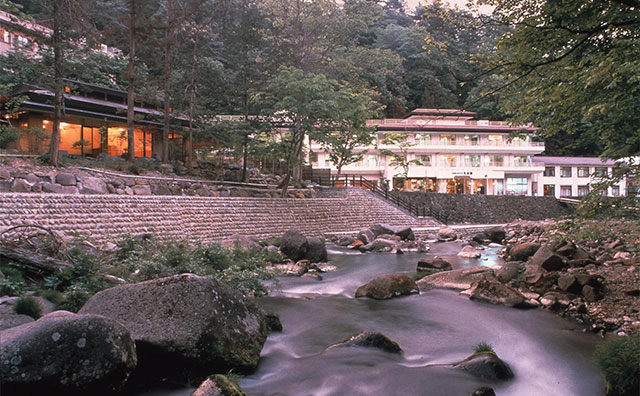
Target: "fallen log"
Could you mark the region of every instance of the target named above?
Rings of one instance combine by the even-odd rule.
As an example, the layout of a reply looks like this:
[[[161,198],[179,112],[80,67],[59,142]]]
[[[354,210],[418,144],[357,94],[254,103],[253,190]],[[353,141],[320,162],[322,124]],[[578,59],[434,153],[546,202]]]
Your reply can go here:
[[[0,245],[0,256],[20,263],[26,266],[34,269],[34,272],[41,272],[52,273],[61,269],[72,267],[72,264],[63,260],[48,256],[23,248],[4,245]]]

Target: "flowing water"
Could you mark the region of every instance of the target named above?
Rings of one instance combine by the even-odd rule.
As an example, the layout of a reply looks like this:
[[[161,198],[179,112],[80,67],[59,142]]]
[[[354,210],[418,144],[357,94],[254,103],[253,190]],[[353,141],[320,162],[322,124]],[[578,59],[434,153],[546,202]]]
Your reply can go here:
[[[320,396],[325,395],[467,395],[481,385],[492,386],[498,396],[578,396],[603,395],[601,375],[590,359],[599,337],[582,331],[583,326],[543,310],[521,310],[471,301],[454,291],[432,289],[419,294],[382,301],[353,298],[356,288],[379,275],[387,273],[415,273],[416,262],[426,254],[361,254],[335,247],[330,253],[330,263],[338,267],[337,271],[324,274],[324,281],[307,278],[281,278],[278,292],[258,301],[266,310],[278,313],[284,326],[284,332],[271,334],[264,347],[258,369],[253,375],[243,378],[239,384],[250,395]],[[481,342],[490,343],[498,355],[511,366],[516,378],[506,381],[486,381],[449,367],[427,367],[433,364],[445,364],[460,361],[472,353],[474,346]],[[392,355],[373,348],[341,348],[325,350],[329,345],[336,343],[361,330],[379,331],[399,343],[404,351],[402,355]],[[458,243],[433,244],[429,256],[438,255],[446,258],[457,268],[479,265],[492,266],[501,263],[494,250],[487,250],[481,259],[460,259],[454,255],[461,248]],[[173,395],[190,394],[184,390]]]

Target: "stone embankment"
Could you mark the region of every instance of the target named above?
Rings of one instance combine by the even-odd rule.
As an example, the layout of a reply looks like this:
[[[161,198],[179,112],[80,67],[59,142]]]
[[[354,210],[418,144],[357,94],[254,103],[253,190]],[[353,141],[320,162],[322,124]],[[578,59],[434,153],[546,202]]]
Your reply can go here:
[[[427,208],[427,214],[431,214],[435,219],[448,224],[495,224],[508,223],[519,219],[528,220],[541,220],[562,217],[570,214],[574,211],[569,205],[560,202],[553,197],[510,196],[506,195],[502,196],[458,194],[448,194],[417,192],[400,192],[401,197],[409,201],[415,206],[423,206]]]
[[[344,232],[364,229],[376,223],[416,227],[437,225],[433,219],[418,219],[406,214],[383,200],[374,198],[361,189],[351,188],[340,192],[335,198],[320,198],[298,199],[179,196],[148,196],[61,194],[6,193],[0,195],[0,231],[17,225],[30,224],[40,225],[61,233],[73,232],[90,237],[99,243],[113,240],[126,233],[134,235],[151,234],[161,238],[188,238],[205,242],[228,241],[235,235],[256,237],[262,239],[280,236],[289,229],[295,228],[308,236],[320,236],[333,232]]]

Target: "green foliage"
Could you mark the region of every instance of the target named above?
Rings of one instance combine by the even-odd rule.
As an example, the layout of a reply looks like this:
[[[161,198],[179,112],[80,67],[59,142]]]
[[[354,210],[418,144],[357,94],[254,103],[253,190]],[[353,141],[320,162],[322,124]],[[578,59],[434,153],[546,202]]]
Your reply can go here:
[[[606,396],[632,396],[637,395],[639,391],[640,371],[640,335],[633,335],[625,337],[617,337],[609,340],[603,344],[599,345],[595,353],[595,358],[598,365],[603,371],[605,375]]]
[[[32,296],[22,296],[15,301],[14,305],[14,309],[15,313],[29,316],[34,319],[38,319],[42,314],[42,306],[38,300]]]
[[[45,289],[39,291],[39,295],[52,303],[56,306],[60,305],[64,300],[64,294],[59,291],[52,289]]]
[[[14,264],[10,262],[1,266],[0,265],[0,269],[5,278],[4,280],[0,281],[0,295],[18,296],[21,295],[23,290],[27,286],[23,278],[21,271],[10,264]]]
[[[493,349],[492,345],[485,342],[481,342],[474,346],[474,353],[478,353],[487,352],[495,353],[495,351]]]
[[[614,168],[612,173],[603,177],[594,178],[594,183],[591,184],[589,194],[584,198],[579,207],[579,213],[583,218],[596,219],[610,219],[615,218],[636,219],[640,219],[640,197],[636,194],[632,185],[640,173],[640,166],[633,158],[625,162],[621,162]],[[626,178],[628,191],[627,195],[616,197],[609,196],[608,192],[611,187],[617,187],[620,191],[619,183]]]
[[[614,1],[585,2],[580,0],[523,2],[516,0],[487,0],[486,3],[496,6],[493,16],[501,23],[512,28],[501,37],[496,54],[488,66],[492,70],[500,70],[505,82],[501,90],[503,96],[502,107],[515,124],[533,122],[540,127],[540,134],[545,137],[568,136],[579,146],[586,146],[608,158],[621,158],[638,155],[640,151],[640,134],[636,131],[640,121],[640,114],[637,110],[640,99],[639,73],[640,69],[640,8],[636,2]]]
[[[422,165],[421,161],[416,159],[412,160],[408,159],[409,148],[415,145],[408,141],[408,135],[404,134],[386,134],[382,144],[387,145],[396,146],[392,149],[383,149],[379,151],[381,155],[385,155],[390,157],[389,165],[402,169],[401,172],[395,174],[403,181],[402,190],[404,187],[404,181],[408,176],[410,164]]]

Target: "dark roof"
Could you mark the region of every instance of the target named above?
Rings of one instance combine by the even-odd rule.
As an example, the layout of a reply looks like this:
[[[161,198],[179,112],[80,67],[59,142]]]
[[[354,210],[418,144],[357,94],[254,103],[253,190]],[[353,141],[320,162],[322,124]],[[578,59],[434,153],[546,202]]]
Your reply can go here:
[[[546,165],[588,165],[601,166],[606,165],[611,166],[616,164],[616,162],[612,160],[604,160],[600,158],[596,157],[569,157],[547,156],[533,156],[533,162],[543,163]]]
[[[403,118],[408,118],[412,116],[424,116],[447,117],[476,117],[477,113],[460,109],[435,109],[417,108],[412,111],[406,116]]]

